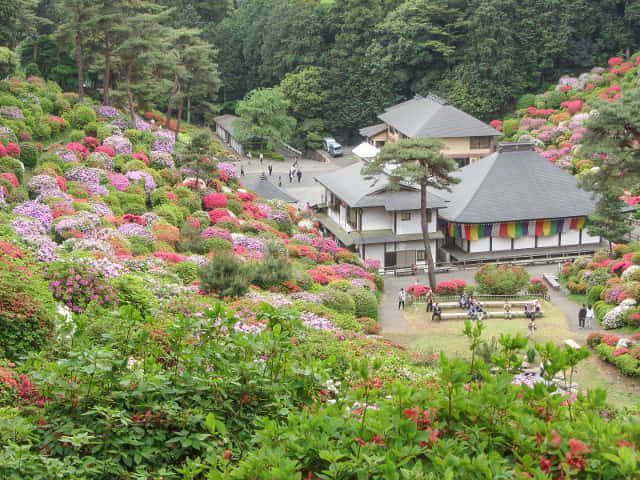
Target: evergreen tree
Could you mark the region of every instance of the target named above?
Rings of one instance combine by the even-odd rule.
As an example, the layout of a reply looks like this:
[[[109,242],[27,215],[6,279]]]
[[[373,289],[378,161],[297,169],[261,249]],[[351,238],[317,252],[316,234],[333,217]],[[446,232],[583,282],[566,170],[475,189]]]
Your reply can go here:
[[[89,20],[91,16],[90,0],[64,0],[64,4],[65,21],[59,27],[56,33],[58,39],[62,42],[71,42],[74,46],[74,55],[77,67],[77,78],[79,101],[84,101],[84,81],[83,48],[86,41],[86,37],[89,32]]]
[[[609,250],[612,254],[612,243],[619,243],[623,241],[625,236],[631,231],[632,226],[627,220],[627,214],[623,213],[623,209],[626,204],[621,198],[623,191],[620,187],[612,187],[602,192],[596,207],[595,213],[589,216],[590,223],[587,230],[590,235],[604,237],[609,243]]]
[[[363,166],[362,174],[369,178],[381,174],[384,170],[391,178],[390,188],[398,188],[403,181],[420,186],[421,208],[421,225],[428,269],[429,284],[432,289],[436,287],[435,265],[429,239],[427,209],[427,188],[450,190],[451,185],[460,182],[458,178],[451,176],[451,172],[455,169],[455,162],[442,154],[443,144],[440,140],[429,138],[404,139],[392,144],[385,144],[376,158]]]

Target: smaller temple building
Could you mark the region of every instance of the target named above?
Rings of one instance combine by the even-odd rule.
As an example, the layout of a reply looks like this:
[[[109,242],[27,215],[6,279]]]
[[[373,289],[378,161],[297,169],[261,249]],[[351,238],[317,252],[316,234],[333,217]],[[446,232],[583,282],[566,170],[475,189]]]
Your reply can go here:
[[[579,188],[577,179],[535,152],[533,144],[529,143],[499,144],[496,152],[455,173],[462,182],[453,186],[451,192],[437,191],[448,202],[446,207],[439,210],[439,227],[445,238],[439,256],[444,260],[472,260],[478,258],[532,256],[540,256],[591,252],[601,247],[601,238],[589,235],[586,230],[587,216],[595,211],[595,201],[590,193]]]

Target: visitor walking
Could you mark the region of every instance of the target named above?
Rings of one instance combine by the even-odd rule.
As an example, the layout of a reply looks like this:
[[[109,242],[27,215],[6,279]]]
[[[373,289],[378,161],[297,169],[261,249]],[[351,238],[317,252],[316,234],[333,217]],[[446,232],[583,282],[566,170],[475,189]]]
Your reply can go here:
[[[406,293],[404,289],[404,288],[401,288],[399,294],[399,300],[398,307],[399,311],[401,308],[404,312],[405,308]]]
[[[250,162],[251,158],[252,160],[252,156],[251,152],[248,152],[247,154],[247,158]]]
[[[281,174],[278,178],[278,186],[281,187],[282,187],[282,178]]]
[[[269,176],[273,175],[272,174],[273,167],[270,163],[268,166]]]
[[[433,311],[432,317],[432,321],[436,321],[435,320],[437,316],[439,322],[442,320],[441,315],[441,308],[439,305],[439,303],[436,303],[434,308]]]
[[[302,182],[301,181],[302,173],[300,169],[297,170],[297,175],[298,183]]]
[[[594,318],[594,311],[593,306],[589,304],[586,311],[586,328],[591,330],[592,326],[592,322]]]
[[[507,300],[505,300],[504,305],[504,313],[505,319],[512,319],[511,305],[509,301]]]
[[[528,326],[528,333],[527,338],[532,339],[533,339],[534,333],[534,332],[536,329],[537,328],[533,317],[531,317]]]
[[[587,310],[585,304],[582,304],[578,316],[578,325],[580,329],[584,328],[585,327],[585,323],[587,312]]]
[[[244,164],[243,166],[241,163],[240,172],[241,176],[245,176]]]
[[[260,163],[262,166],[263,162],[264,157],[262,151],[259,156]]]

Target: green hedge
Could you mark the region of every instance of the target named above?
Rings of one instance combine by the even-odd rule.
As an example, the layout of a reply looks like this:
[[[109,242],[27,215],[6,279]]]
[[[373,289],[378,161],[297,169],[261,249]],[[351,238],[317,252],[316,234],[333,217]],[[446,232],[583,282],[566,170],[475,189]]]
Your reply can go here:
[[[629,354],[621,354],[614,358],[613,353],[617,349],[604,343],[600,343],[595,349],[596,352],[601,359],[616,366],[622,374],[629,376],[640,377],[640,360],[636,359]]]

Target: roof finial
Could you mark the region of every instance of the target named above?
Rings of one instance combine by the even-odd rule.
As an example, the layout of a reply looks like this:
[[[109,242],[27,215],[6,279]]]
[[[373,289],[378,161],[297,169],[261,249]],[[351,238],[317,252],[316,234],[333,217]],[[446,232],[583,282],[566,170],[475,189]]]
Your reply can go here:
[[[514,142],[512,143],[499,143],[497,149],[498,153],[514,152],[519,151],[535,151],[535,146],[534,142]]]

